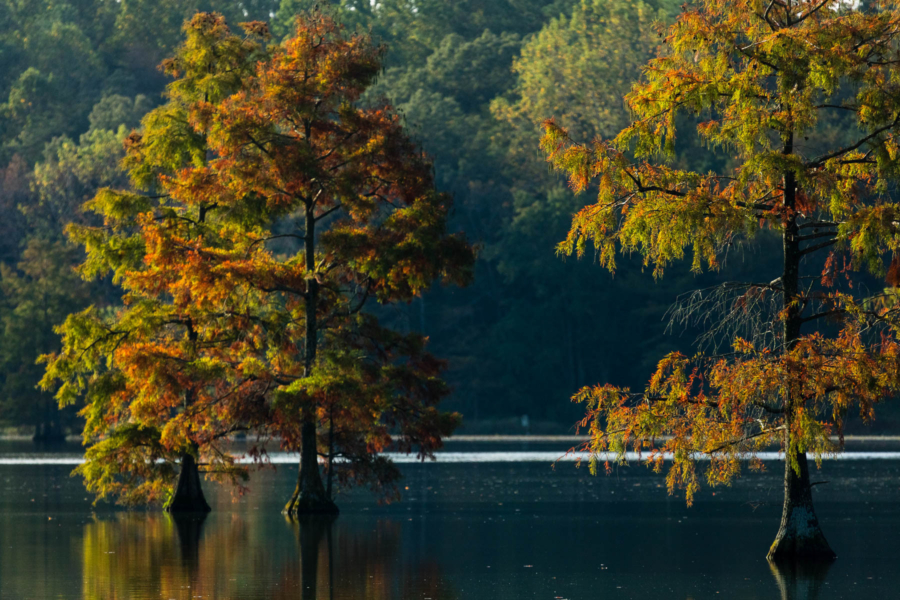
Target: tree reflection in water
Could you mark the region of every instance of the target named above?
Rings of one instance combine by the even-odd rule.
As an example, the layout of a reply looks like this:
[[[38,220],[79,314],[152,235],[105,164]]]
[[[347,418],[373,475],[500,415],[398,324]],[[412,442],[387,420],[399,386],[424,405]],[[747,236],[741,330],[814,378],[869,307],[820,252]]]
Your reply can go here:
[[[188,576],[188,580],[193,582],[197,580],[200,563],[199,558],[200,539],[204,521],[208,518],[206,513],[187,514],[179,513],[175,514],[167,514],[169,520],[174,522],[180,549],[180,558],[183,569]]]
[[[130,598],[133,588],[151,587],[155,583],[162,589],[161,582],[171,578],[163,574],[170,571],[168,556],[172,553],[175,542],[174,531],[164,517],[157,515],[124,514],[112,519],[96,519],[85,525],[83,539],[83,568],[82,587],[85,600],[103,599],[114,600]]]
[[[781,600],[817,600],[825,582],[828,572],[832,564],[831,560],[811,563],[795,563],[781,564],[769,563],[770,567],[779,589],[781,596]]]
[[[333,548],[332,531],[337,515],[323,514],[321,515],[303,515],[296,517],[287,517],[287,521],[295,530],[299,552],[299,569],[292,565],[287,565],[283,572],[282,584],[278,588],[288,594],[295,594],[296,587],[301,587],[301,600],[315,600],[322,598],[334,599],[333,568]],[[321,577],[326,583],[327,595],[319,596],[318,586]],[[320,573],[320,563],[324,565],[324,573]]]
[[[233,550],[241,547],[246,538],[242,521],[234,520],[227,529],[218,528],[210,541],[203,534],[205,515],[173,516],[164,513],[120,513],[108,518],[95,518],[84,526],[83,541],[83,599],[88,600],[100,599],[107,600],[151,598],[182,598],[190,591],[190,596],[214,597],[221,592],[218,569],[227,570],[235,558],[240,558]]]
[[[422,557],[415,550],[416,544],[404,544],[404,523],[394,519],[360,520],[315,516],[289,521],[287,529],[279,519],[261,515],[219,514],[212,517],[177,517],[156,513],[121,513],[105,518],[95,518],[84,526],[82,545],[82,597],[86,600],[146,599],[195,597],[212,598],[256,598],[318,600],[387,600],[410,597],[427,597],[436,600],[455,600],[457,596],[444,581],[436,561]]]
[[[443,582],[437,562],[404,551],[401,522],[390,519],[377,520],[374,528],[356,529],[340,521],[340,517],[327,517],[318,515],[289,520],[290,526],[294,528],[299,550],[299,564],[284,567],[283,582],[278,588],[283,594],[272,598],[296,598],[296,588],[302,588],[301,600],[340,600],[362,598],[369,600],[386,600],[411,597],[426,597],[435,600],[455,600],[458,596]]]

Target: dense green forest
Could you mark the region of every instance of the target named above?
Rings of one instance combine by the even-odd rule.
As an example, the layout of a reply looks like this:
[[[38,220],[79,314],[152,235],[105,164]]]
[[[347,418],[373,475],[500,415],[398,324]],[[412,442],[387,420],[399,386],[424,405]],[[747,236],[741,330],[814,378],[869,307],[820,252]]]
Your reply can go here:
[[[588,260],[561,259],[554,248],[566,235],[573,212],[591,201],[590,193],[574,196],[561,176],[551,173],[538,149],[541,122],[551,116],[581,139],[617,133],[629,118],[622,98],[659,42],[657,28],[680,10],[674,0],[421,0],[347,0],[326,6],[346,27],[367,30],[385,46],[385,68],[369,96],[389,98],[403,114],[409,131],[434,160],[438,186],[455,197],[452,230],[463,231],[479,247],[474,283],[465,289],[435,287],[421,299],[384,310],[383,318],[400,330],[424,332],[430,339],[430,350],[449,361],[449,379],[454,391],[443,407],[464,414],[464,431],[521,430],[527,414],[530,432],[564,431],[583,416],[582,408],[567,401],[580,386],[602,381],[641,388],[656,361],[673,349],[690,349],[694,336],[678,328],[667,334],[664,315],[678,293],[736,276],[738,271],[769,272],[749,249],[735,249],[719,273],[690,273],[689,264],[671,268],[660,282],[636,259],[621,265],[614,277]],[[91,304],[114,309],[119,299],[112,281],[84,282],[74,270],[82,251],[65,239],[65,224],[91,220],[79,207],[102,187],[128,185],[118,166],[125,138],[146,112],[162,103],[167,78],[158,67],[180,41],[182,22],[197,10],[222,12],[231,24],[253,19],[269,21],[275,38],[286,34],[295,15],[314,7],[308,0],[1,0],[0,5],[0,359],[0,424],[49,436],[80,427],[73,408],[60,414],[51,393],[34,388],[43,370],[35,358],[59,347],[59,336],[52,330],[69,314]],[[688,163],[694,155],[687,146],[678,153]]]

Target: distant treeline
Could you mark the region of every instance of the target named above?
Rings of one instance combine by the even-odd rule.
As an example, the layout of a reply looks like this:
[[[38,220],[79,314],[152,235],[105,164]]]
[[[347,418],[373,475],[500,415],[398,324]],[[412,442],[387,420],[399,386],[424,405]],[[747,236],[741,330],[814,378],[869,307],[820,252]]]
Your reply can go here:
[[[681,9],[675,0],[420,0],[348,0],[331,4],[309,0],[120,0],[0,0],[0,319],[0,425],[32,427],[45,438],[80,427],[74,409],[60,414],[51,395],[34,388],[43,370],[36,357],[56,350],[60,341],[53,329],[69,314],[92,304],[114,310],[120,299],[114,281],[83,282],[73,268],[82,259],[81,250],[66,239],[65,225],[90,219],[80,208],[100,187],[128,185],[118,166],[125,138],[146,112],[162,102],[167,79],[157,67],[180,41],[182,22],[197,10],[221,12],[231,22],[267,20],[276,38],[286,34],[295,15],[321,4],[349,28],[364,28],[386,46],[385,70],[370,95],[389,98],[404,115],[410,132],[434,159],[438,186],[456,198],[452,226],[480,246],[475,281],[468,289],[435,288],[423,298],[380,315],[400,329],[421,331],[430,337],[432,352],[450,361],[449,379],[455,390],[444,408],[462,412],[471,431],[487,421],[511,423],[537,431],[548,422],[570,425],[584,414],[567,400],[582,385],[604,382],[641,387],[661,356],[674,349],[690,349],[693,335],[667,335],[663,315],[679,292],[734,276],[736,271],[768,274],[771,269],[737,248],[720,274],[693,274],[683,265],[659,282],[636,260],[620,266],[614,278],[587,259],[562,261],[554,249],[567,232],[572,214],[590,201],[590,194],[574,196],[559,176],[550,173],[537,147],[540,121],[552,117],[582,139],[616,134],[629,118],[622,98],[659,42],[657,28]],[[683,161],[701,170],[689,148],[682,148]]]

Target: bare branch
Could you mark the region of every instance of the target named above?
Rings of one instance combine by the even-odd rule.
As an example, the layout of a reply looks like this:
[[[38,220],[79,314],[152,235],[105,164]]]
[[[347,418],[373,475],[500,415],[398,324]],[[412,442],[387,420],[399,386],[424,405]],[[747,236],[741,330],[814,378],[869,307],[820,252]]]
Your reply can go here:
[[[899,113],[890,124],[877,129],[870,134],[862,138],[852,145],[825,155],[819,157],[806,165],[806,168],[813,169],[817,168],[827,161],[838,157],[848,153],[860,147],[864,144],[896,126],[900,120],[900,115]]]
[[[342,208],[342,204],[338,203],[337,205],[327,210],[321,214],[315,217],[316,221],[322,220],[331,214]]]
[[[836,236],[836,232],[830,231],[828,232],[823,232],[815,233],[797,237],[797,240],[801,242],[826,237],[834,238]]]
[[[679,197],[683,197],[687,194],[678,191],[657,186],[644,186],[640,179],[635,176],[627,169],[623,169],[623,171],[633,182],[637,188],[638,193],[643,193],[656,191],[670,195]]]
[[[253,241],[248,248],[248,254],[251,249],[257,244],[262,243],[276,239],[283,238],[294,238],[305,242],[305,236],[301,236],[294,234],[281,234],[258,239]]]
[[[835,309],[831,310],[820,312],[801,319],[801,322],[805,323],[816,320],[822,318],[839,315],[848,313],[846,309]]]
[[[817,12],[832,0],[823,0],[822,2],[802,16],[798,20],[793,23],[796,24],[800,24],[808,18]]]
[[[838,240],[834,239],[803,249],[800,253],[800,255],[803,256],[834,245]]]
[[[774,433],[778,431],[783,431],[786,427],[783,425],[769,429],[764,429],[756,433],[728,442],[708,451],[704,451],[705,454],[712,454],[756,438]]]
[[[798,225],[798,229],[811,228],[816,228],[823,227],[821,228],[830,227],[838,227],[841,223],[830,221],[814,221]]]

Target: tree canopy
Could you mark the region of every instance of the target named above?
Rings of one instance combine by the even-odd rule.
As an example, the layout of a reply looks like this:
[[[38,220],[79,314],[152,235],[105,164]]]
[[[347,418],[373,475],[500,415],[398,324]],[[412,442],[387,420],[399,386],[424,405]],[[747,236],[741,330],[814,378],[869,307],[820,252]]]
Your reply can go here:
[[[691,275],[690,264],[672,263],[657,283],[641,272],[638,255],[619,256],[615,278],[583,261],[561,261],[552,250],[569,229],[570,215],[588,204],[587,194],[575,195],[548,169],[534,143],[541,120],[550,115],[584,142],[597,132],[609,137],[629,122],[629,109],[621,99],[661,40],[654,22],[670,23],[681,9],[669,2],[563,0],[555,2],[516,2],[411,3],[319,2],[352,32],[358,28],[386,47],[382,70],[363,95],[366,102],[385,97],[396,107],[411,137],[426,151],[435,169],[435,187],[455,197],[447,227],[480,245],[473,283],[466,288],[434,286],[412,301],[369,309],[390,329],[428,335],[430,351],[449,360],[446,378],[452,389],[443,406],[463,413],[468,431],[521,431],[519,416],[529,414],[533,431],[564,432],[581,410],[565,401],[580,387],[616,374],[621,385],[640,386],[658,358],[675,349],[690,353],[689,336],[668,336],[658,324],[679,290],[745,277],[769,281],[770,254],[729,253],[720,270]],[[168,78],[157,66],[182,40],[181,23],[196,10],[218,10],[233,27],[241,21],[270,20],[275,43],[291,33],[295,14],[317,4],[292,0],[215,1],[67,0],[24,2],[0,1],[0,258],[11,275],[26,276],[18,266],[30,239],[61,239],[65,224],[100,218],[77,208],[101,188],[125,189],[131,184],[117,165],[124,153],[121,143],[147,112],[164,103]],[[705,148],[699,139],[678,135],[672,167],[698,172],[719,169],[733,158],[726,151]],[[30,430],[25,397],[18,392],[0,400],[0,427]],[[109,310],[120,304],[121,293],[107,276],[89,286],[89,302]],[[14,373],[29,373],[24,389],[37,383],[32,356],[22,351],[0,367],[0,383]],[[32,104],[11,109],[10,93],[25,94],[27,82],[52,86]],[[844,135],[856,125],[836,116],[828,121],[832,136]],[[888,428],[894,414],[886,405],[875,427]],[[11,296],[0,302],[0,319],[16,308]],[[692,126],[694,114],[678,116],[681,129]],[[67,421],[67,432],[79,434],[82,422]],[[57,255],[81,262],[78,249]],[[47,322],[46,340],[56,339]],[[757,239],[775,243],[765,231]],[[85,306],[73,297],[72,310]]]
[[[818,457],[837,449],[848,413],[872,420],[875,404],[899,392],[896,252],[898,240],[892,189],[898,173],[896,146],[900,109],[896,92],[899,6],[887,1],[862,11],[840,2],[728,2],[708,0],[686,9],[665,33],[660,49],[626,99],[635,117],[617,136],[587,144],[573,142],[565,129],[548,120],[542,144],[551,164],[567,173],[573,190],[596,189],[597,201],[576,213],[560,253],[584,255],[592,244],[601,264],[614,271],[619,252],[639,252],[658,277],[670,263],[689,257],[694,270],[716,269],[733,246],[763,238],[768,231],[780,233],[782,264],[771,280],[730,282],[685,297],[674,309],[674,318],[712,327],[706,339],[732,349],[690,357],[677,351],[661,361],[644,393],[610,385],[583,388],[574,398],[586,404],[592,452],[638,450],[659,470],[666,452],[674,458],[668,473],[669,489],[684,488],[689,502],[699,487],[698,458],[707,457],[705,477],[710,484],[728,483],[739,472],[742,459],[775,442],[787,455],[785,510],[781,530],[769,556],[830,555],[812,511],[806,451]],[[673,161],[679,113],[697,114],[696,135],[706,144],[736,157],[720,168],[704,172],[681,168]],[[886,278],[880,289],[869,287],[865,272]],[[835,119],[849,123],[836,132]]]
[[[103,189],[85,206],[103,218],[103,225],[70,225],[70,235],[87,248],[82,273],[89,278],[109,272],[124,291],[123,307],[112,312],[92,307],[69,318],[62,327],[63,352],[50,358],[44,387],[62,381],[57,396],[64,405],[86,393],[87,463],[79,468],[91,490],[131,501],[159,501],[171,494],[173,461],[199,457],[210,474],[234,479],[246,473],[219,445],[237,430],[277,437],[282,449],[299,450],[315,471],[320,446],[329,460],[340,458],[339,482],[391,487],[398,474],[377,452],[390,446],[429,456],[457,421],[434,408],[446,392],[439,361],[426,352],[422,335],[395,333],[361,310],[369,298],[384,303],[411,300],[435,279],[465,284],[474,256],[463,238],[445,234],[450,198],[435,191],[429,163],[404,134],[401,121],[389,105],[361,106],[359,98],[380,67],[380,51],[364,35],[347,35],[330,18],[314,13],[298,20],[294,34],[281,44],[267,44],[268,27],[260,22],[244,23],[244,35],[232,34],[221,15],[200,12],[185,25],[186,41],[165,67],[176,79],[169,87],[168,102],[146,115],[142,132],[129,135],[125,160],[135,192]],[[249,451],[258,458],[265,449],[264,442]]]

